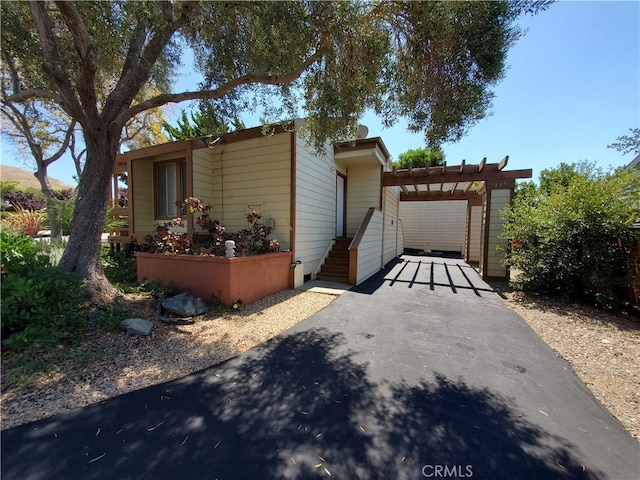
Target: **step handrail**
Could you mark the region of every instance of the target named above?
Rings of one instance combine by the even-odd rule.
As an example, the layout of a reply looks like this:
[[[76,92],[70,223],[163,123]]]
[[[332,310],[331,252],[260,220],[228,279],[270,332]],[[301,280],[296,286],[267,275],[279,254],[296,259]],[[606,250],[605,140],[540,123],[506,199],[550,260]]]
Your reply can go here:
[[[333,238],[329,243],[325,250],[324,254],[322,255],[318,261],[316,266],[312,272],[312,278],[313,278],[317,275],[330,252],[333,246],[336,242]]]
[[[357,250],[368,227],[372,217],[376,209],[375,207],[370,207],[365,215],[365,216],[348,249],[349,250]]]

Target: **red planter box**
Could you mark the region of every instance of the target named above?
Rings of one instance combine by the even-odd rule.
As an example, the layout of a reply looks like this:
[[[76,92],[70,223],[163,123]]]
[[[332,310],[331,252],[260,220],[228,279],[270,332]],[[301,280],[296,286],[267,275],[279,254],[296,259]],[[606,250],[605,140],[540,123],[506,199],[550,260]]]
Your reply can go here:
[[[166,284],[172,283],[180,289],[208,301],[214,296],[227,305],[231,305],[240,300],[244,303],[250,303],[269,295],[292,287],[291,253],[287,252],[232,258],[204,256],[151,254],[139,252],[136,256],[138,281],[153,280]]]

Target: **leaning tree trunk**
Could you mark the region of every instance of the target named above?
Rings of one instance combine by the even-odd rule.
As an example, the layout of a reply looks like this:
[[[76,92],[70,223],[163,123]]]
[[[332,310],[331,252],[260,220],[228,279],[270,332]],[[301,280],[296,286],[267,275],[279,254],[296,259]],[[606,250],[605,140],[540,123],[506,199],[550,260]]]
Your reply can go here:
[[[85,129],[86,161],[79,183],[70,237],[60,263],[60,267],[85,277],[85,283],[94,301],[103,302],[111,300],[115,295],[115,289],[106,278],[100,257],[101,241],[108,205],[108,194],[111,177],[114,167],[118,147],[119,133],[110,132],[104,128],[92,128],[90,132]]]
[[[48,178],[46,166],[41,166],[34,174],[40,183],[41,189],[45,197],[47,205],[46,209],[47,213],[48,222],[52,240],[59,240],[62,236],[59,219],[57,198],[56,200]],[[44,162],[37,162],[41,165]]]

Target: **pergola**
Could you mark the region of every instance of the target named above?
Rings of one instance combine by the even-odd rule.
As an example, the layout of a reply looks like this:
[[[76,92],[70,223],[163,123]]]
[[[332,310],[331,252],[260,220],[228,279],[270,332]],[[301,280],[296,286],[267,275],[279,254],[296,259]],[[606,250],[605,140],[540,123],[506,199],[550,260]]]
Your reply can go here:
[[[532,178],[532,169],[512,170],[505,170],[509,157],[505,156],[499,163],[489,164],[484,157],[479,164],[468,164],[463,160],[460,165],[413,168],[399,170],[395,168],[383,174],[383,186],[401,188],[400,201],[428,201],[467,200],[467,223],[465,260],[474,261],[470,256],[471,244],[474,240],[471,234],[473,222],[480,222],[480,258],[478,259],[481,273],[485,279],[496,278],[503,279],[508,277],[509,271],[502,264],[502,257],[495,248],[505,242],[498,237],[502,231],[502,223],[499,216],[499,211],[512,201],[516,179]]]

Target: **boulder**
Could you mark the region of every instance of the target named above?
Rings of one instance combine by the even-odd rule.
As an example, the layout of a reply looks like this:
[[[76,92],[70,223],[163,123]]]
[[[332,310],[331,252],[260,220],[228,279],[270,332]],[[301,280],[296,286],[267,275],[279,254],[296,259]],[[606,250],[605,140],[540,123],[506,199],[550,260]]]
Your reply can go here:
[[[145,319],[139,318],[130,318],[122,321],[121,326],[125,331],[131,335],[148,336],[150,335],[153,325],[151,321]]]
[[[181,317],[191,317],[201,315],[207,311],[208,309],[203,300],[187,293],[183,293],[165,300],[162,303],[162,307],[171,314]]]

